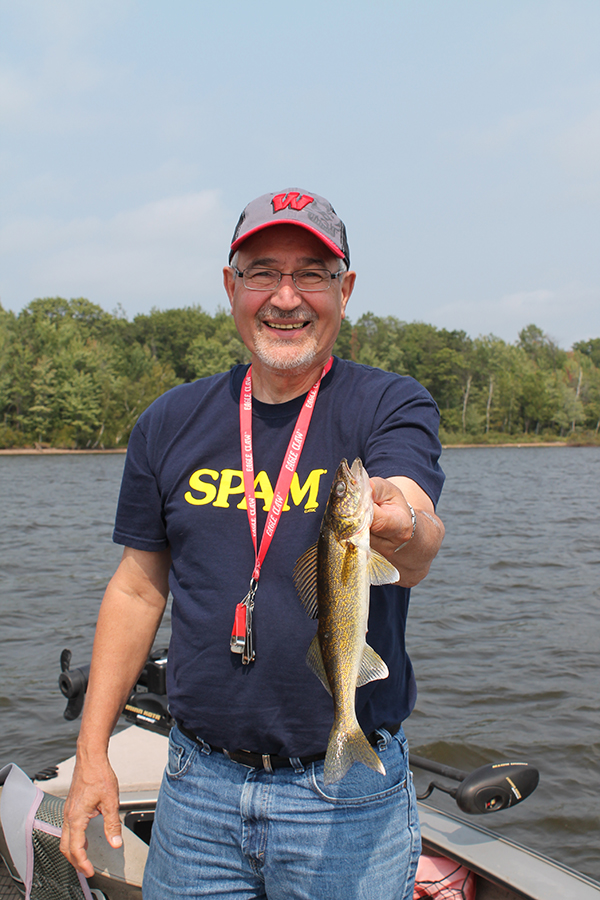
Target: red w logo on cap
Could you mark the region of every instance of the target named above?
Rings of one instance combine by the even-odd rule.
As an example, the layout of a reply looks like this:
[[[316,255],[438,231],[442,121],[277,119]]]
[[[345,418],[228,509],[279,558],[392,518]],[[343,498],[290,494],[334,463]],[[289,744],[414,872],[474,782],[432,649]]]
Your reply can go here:
[[[300,195],[299,192],[290,192],[286,194],[282,193],[274,196],[272,200],[273,207],[275,212],[280,211],[288,207],[297,211],[300,211],[315,200],[310,195]]]

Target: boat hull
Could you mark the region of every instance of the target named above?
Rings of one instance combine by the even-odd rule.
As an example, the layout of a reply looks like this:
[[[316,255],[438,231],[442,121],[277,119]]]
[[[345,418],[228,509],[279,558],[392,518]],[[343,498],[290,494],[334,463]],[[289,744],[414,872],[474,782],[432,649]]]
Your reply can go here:
[[[600,900],[600,884],[591,879],[483,827],[477,823],[419,802],[419,809],[424,851],[454,860],[477,874],[477,900]],[[124,844],[120,850],[111,849],[104,838],[102,816],[95,817],[88,827],[88,855],[97,873],[89,881],[90,888],[102,891],[109,900],[142,900],[141,885],[152,821],[162,774],[167,760],[168,739],[163,735],[131,725],[112,737],[109,749],[109,757],[120,784],[120,814],[123,825]],[[60,764],[55,777],[38,785],[43,791],[65,799],[68,792],[75,761],[73,757]],[[17,900],[22,896],[0,861],[0,900]],[[0,833],[0,855],[7,856]]]

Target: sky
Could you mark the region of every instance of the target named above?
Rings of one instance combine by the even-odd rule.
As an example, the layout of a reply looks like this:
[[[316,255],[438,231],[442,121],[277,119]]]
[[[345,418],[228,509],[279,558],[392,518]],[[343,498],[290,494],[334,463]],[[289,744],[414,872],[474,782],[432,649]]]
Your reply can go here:
[[[346,225],[357,284],[347,312],[353,321],[366,312],[516,341],[520,330],[533,322],[562,347],[600,335],[600,3],[596,0],[343,0],[304,0],[300,3],[236,0],[0,0],[0,303],[16,313],[37,297],[85,297],[111,312],[119,309],[130,318],[146,311],[199,304],[210,313],[227,304],[221,277],[231,236],[242,208],[256,196],[295,187],[327,196]]]

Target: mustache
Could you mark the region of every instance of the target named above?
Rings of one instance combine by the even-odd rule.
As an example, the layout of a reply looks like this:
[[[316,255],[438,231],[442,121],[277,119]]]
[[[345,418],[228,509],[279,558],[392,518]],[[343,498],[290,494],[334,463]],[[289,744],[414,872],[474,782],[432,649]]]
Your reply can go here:
[[[257,316],[259,320],[271,318],[280,321],[292,321],[296,322],[301,321],[311,322],[317,319],[316,313],[308,307],[304,308],[301,306],[291,310],[283,310],[268,303],[259,309]]]

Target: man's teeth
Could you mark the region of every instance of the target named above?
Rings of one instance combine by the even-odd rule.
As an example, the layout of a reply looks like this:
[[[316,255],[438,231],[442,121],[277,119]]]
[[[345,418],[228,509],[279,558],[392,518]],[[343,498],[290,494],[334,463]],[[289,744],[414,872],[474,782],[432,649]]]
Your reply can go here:
[[[265,323],[271,328],[285,330],[292,330],[302,328],[307,323],[304,321],[300,321],[302,322],[284,324],[282,323]]]

